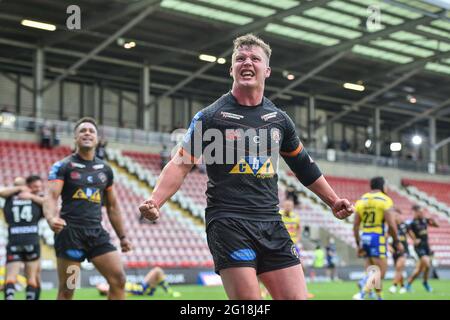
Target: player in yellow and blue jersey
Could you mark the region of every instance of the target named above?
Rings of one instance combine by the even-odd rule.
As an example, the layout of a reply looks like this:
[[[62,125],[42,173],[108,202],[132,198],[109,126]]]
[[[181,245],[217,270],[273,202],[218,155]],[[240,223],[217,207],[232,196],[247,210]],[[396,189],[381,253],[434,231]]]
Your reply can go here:
[[[386,193],[387,188],[383,177],[376,177],[370,180],[371,191],[365,194],[356,202],[355,207],[356,213],[354,223],[354,234],[358,252],[358,256],[366,258],[366,268],[373,265],[379,267],[381,280],[383,279],[387,269],[387,240],[386,223],[389,228],[389,232],[393,239],[394,247],[403,252],[402,244],[399,241],[397,234],[397,229],[394,217],[393,208],[393,201]],[[353,297],[356,299],[363,299],[369,290],[367,283],[367,276],[360,282],[361,291],[358,296]],[[380,285],[375,290],[378,299],[381,300],[382,287],[380,280]],[[360,229],[362,232],[360,236]]]

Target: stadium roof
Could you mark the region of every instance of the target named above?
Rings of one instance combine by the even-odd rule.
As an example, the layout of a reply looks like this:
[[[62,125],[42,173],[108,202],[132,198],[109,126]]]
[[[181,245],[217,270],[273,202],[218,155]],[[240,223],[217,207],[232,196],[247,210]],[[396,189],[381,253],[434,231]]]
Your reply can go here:
[[[445,0],[379,0],[316,0],[312,1],[276,0],[253,0],[249,1],[227,0],[118,0],[76,1],[81,10],[81,30],[71,31],[65,26],[68,15],[65,10],[74,2],[66,0],[2,0],[0,4],[0,71],[31,74],[36,46],[44,47],[47,76],[85,82],[100,82],[115,88],[139,90],[142,65],[149,64],[151,72],[151,92],[160,96],[192,97],[206,102],[214,100],[230,88],[231,80],[228,76],[232,39],[247,32],[258,34],[272,46],[273,53],[271,61],[272,75],[267,82],[266,95],[280,105],[304,105],[309,95],[317,97],[317,106],[335,115],[331,118],[347,123],[366,126],[376,107],[381,109],[382,130],[389,131],[410,121],[412,126],[425,124],[414,120],[426,121],[429,115],[436,115],[439,134],[450,135],[450,14]],[[56,26],[56,31],[52,32],[21,26],[22,19],[51,23]],[[227,59],[225,64],[205,62],[199,59],[200,53]],[[362,83],[366,90],[361,92],[343,89],[344,82]],[[382,15],[379,26],[373,13],[379,9]],[[122,43],[135,42],[136,46],[126,50]],[[291,74],[296,78],[288,80],[286,74]],[[411,97],[416,98],[416,103],[411,103]]]

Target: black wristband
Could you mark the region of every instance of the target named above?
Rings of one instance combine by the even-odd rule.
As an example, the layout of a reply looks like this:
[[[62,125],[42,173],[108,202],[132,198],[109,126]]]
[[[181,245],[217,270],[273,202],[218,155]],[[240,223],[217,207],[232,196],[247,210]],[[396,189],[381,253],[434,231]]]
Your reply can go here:
[[[120,235],[119,240],[122,240],[126,238],[126,236],[124,235],[122,236],[121,237]]]

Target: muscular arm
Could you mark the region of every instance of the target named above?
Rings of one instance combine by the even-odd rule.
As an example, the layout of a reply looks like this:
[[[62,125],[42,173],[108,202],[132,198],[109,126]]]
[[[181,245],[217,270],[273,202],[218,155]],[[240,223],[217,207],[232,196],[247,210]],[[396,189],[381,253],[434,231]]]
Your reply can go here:
[[[1,188],[0,191],[0,197],[3,198],[7,198],[15,194],[24,190],[24,187],[22,186],[14,186],[16,187],[11,187]]]
[[[320,177],[307,187],[317,195],[332,209],[333,213],[336,217],[340,219],[344,219],[353,213],[354,211],[353,205],[346,199],[340,199],[328,183],[322,174]]]
[[[64,184],[64,182],[58,180],[50,181],[48,192],[44,198],[43,205],[43,212],[46,219],[51,228],[55,232],[60,232],[65,225],[65,221],[58,216],[57,207],[57,203],[62,191]]]
[[[112,187],[105,191],[106,195],[106,208],[110,222],[119,239],[126,237],[125,231],[123,225],[123,220],[121,215],[120,210],[116,197],[115,193]]]
[[[439,227],[439,225],[435,219],[433,218],[428,218],[428,224],[433,227]]]
[[[158,181],[152,194],[151,199],[156,203],[159,208],[169,199],[176,193],[181,186],[186,176],[191,170],[195,163],[186,158],[189,156],[177,153],[171,161],[165,166],[160,175]]]
[[[394,243],[398,243],[399,242],[397,230],[397,226],[395,220],[395,215],[393,211],[394,210],[386,210],[384,216],[386,222],[389,228],[389,233],[393,239]]]
[[[359,231],[361,220],[359,214],[355,214],[353,228],[353,232],[355,239],[355,241],[358,249],[360,246],[360,236]]]
[[[44,197],[33,194],[29,192],[26,192],[23,198],[25,199],[29,199],[35,203],[41,206],[41,208],[44,204]],[[21,194],[19,194],[19,197],[21,197]]]
[[[408,234],[413,241],[414,244],[416,244],[416,242],[417,238],[412,230],[408,230]]]
[[[307,187],[323,200],[328,206],[332,207],[335,202],[339,198],[331,187],[326,180],[322,174],[317,180]]]

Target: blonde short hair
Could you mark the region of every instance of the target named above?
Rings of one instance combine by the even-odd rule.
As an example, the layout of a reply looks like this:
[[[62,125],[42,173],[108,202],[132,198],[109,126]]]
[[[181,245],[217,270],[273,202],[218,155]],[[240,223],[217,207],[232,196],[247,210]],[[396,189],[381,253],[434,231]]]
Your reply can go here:
[[[263,40],[256,36],[250,33],[245,35],[244,35],[237,38],[233,41],[234,47],[233,54],[232,56],[233,62],[238,50],[238,49],[244,46],[257,46],[261,48],[264,52],[267,58],[267,62],[269,65],[269,62],[271,55],[272,50],[271,50],[270,46],[263,41]]]

